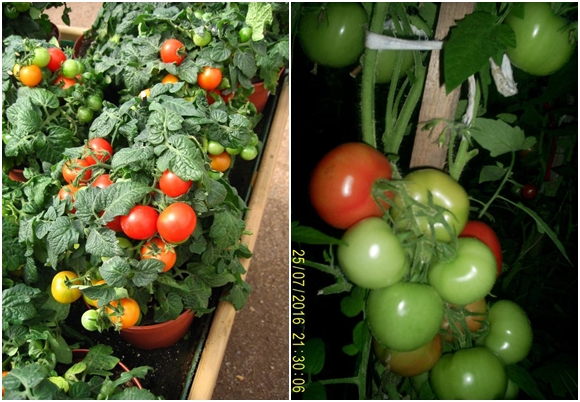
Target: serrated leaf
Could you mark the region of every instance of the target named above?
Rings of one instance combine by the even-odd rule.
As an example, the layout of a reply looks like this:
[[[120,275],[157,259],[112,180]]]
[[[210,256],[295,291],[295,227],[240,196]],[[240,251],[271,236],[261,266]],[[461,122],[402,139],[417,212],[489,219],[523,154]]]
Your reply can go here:
[[[535,139],[532,137],[526,139],[522,130],[518,127],[513,127],[503,121],[499,120],[481,118],[477,118],[470,132],[473,138],[485,149],[489,151],[491,156],[494,157],[510,152],[515,152],[519,150],[529,148],[528,144],[533,141],[535,144]]]
[[[479,181],[480,184],[486,182],[494,181],[498,181],[502,179],[505,175],[508,170],[506,167],[502,167],[495,165],[490,165],[486,166],[483,166],[480,172]]]
[[[168,142],[169,146],[157,162],[157,167],[162,171],[169,169],[174,173],[184,180],[198,181],[202,178],[205,171],[204,164],[204,160],[197,146],[189,139],[185,136],[181,135],[174,135],[169,138]]]
[[[104,227],[91,230],[87,238],[85,248],[88,253],[98,257],[111,257],[122,254],[123,252],[117,241],[116,234],[112,229]]]
[[[248,6],[248,11],[246,17],[246,22],[252,29],[252,41],[259,41],[264,38],[264,34],[263,34],[265,27],[273,23],[272,7],[270,4],[263,2],[251,2]]]
[[[164,262],[154,259],[147,259],[139,261],[135,269],[134,274],[132,281],[134,285],[140,287],[147,286],[158,278],[159,272],[162,272],[164,266]]]
[[[104,262],[102,266],[98,269],[101,276],[106,282],[109,285],[115,287],[121,287],[125,286],[128,282],[131,271],[131,267],[130,266],[125,259],[118,256],[115,256]]]
[[[509,26],[497,23],[498,17],[485,12],[475,12],[456,22],[457,26],[452,28],[450,38],[443,46],[443,64],[446,90],[448,94],[466,80],[470,76],[476,73],[489,63],[489,57],[499,60],[508,47],[515,47],[515,34]]]
[[[221,248],[224,248],[236,243],[241,237],[245,229],[245,225],[244,221],[237,217],[227,210],[223,210],[216,213],[214,217],[214,221],[209,233],[209,235],[217,246]]]
[[[116,169],[136,163],[148,160],[153,157],[153,149],[150,147],[145,147],[141,148],[123,148],[116,152],[113,157],[111,161],[112,169]]]

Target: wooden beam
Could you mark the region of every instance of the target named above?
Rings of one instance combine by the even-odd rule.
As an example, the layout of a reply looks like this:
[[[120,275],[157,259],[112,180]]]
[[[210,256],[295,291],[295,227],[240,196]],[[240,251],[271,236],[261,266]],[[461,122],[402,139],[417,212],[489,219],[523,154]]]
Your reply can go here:
[[[435,119],[453,120],[460,94],[460,87],[456,88],[447,96],[444,85],[441,81],[440,66],[441,51],[432,51],[421,106],[410,167],[434,167],[443,170],[447,157],[447,143],[440,147],[437,140],[445,127],[445,123],[440,123],[431,131],[424,131],[423,126],[428,122]],[[442,3],[435,33],[435,39],[442,40],[446,38],[451,27],[455,26],[455,21],[474,11],[475,3]]]

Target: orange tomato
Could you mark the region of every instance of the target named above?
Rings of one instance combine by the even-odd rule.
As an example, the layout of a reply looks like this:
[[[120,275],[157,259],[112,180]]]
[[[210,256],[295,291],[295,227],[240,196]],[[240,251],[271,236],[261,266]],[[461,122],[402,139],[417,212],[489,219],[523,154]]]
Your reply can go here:
[[[231,162],[231,158],[229,154],[225,151],[220,154],[216,155],[207,154],[210,157],[211,161],[210,165],[213,170],[221,172],[225,172],[230,166]]]
[[[167,74],[162,80],[161,82],[164,84],[172,83],[176,83],[180,80],[177,77],[171,74]]]
[[[10,372],[8,371],[3,371],[2,374],[2,378],[3,378]],[[2,388],[2,396],[4,396],[5,392],[5,390],[3,386]]]
[[[19,78],[21,82],[25,85],[29,87],[34,87],[38,85],[42,81],[43,75],[41,69],[36,65],[32,64],[32,65],[22,67],[19,72]]]
[[[89,306],[98,307],[97,302],[98,304],[98,300],[94,300],[89,298],[83,293],[83,299]],[[106,283],[107,282],[103,279],[99,280],[91,280],[92,285],[95,286]]]
[[[120,318],[116,315],[110,315],[114,313],[113,309],[107,306],[106,305],[105,309],[108,315],[109,313],[109,318],[114,325],[119,321],[122,328],[128,328],[134,326],[138,322],[140,315],[140,309],[138,303],[134,299],[130,298],[123,298],[119,301],[121,302],[122,312]],[[110,305],[115,309],[118,305],[118,300],[110,301]]]
[[[373,346],[376,354],[383,365],[388,366],[393,373],[401,376],[410,377],[422,374],[430,370],[435,366],[441,355],[442,351],[442,341],[441,337],[438,333],[432,340],[418,349],[406,352],[401,352],[387,349],[382,346],[375,340],[373,340]]]
[[[62,89],[67,89],[75,85],[76,81],[73,79],[67,78],[61,75],[57,77],[53,83],[54,85],[61,86],[61,82],[62,84]]]
[[[485,297],[475,302],[467,305],[464,307],[465,313],[465,318],[468,329],[473,333],[480,329],[485,318],[485,315],[487,308]],[[454,339],[453,329],[449,327],[449,323],[445,317],[441,328],[448,333],[445,336],[445,340],[452,343]],[[462,327],[460,322],[456,320],[456,327],[462,331]],[[458,308],[454,304],[449,307]]]
[[[148,259],[155,259],[160,261],[164,263],[165,265],[162,272],[166,272],[174,266],[177,257],[174,248],[169,246],[163,242],[163,240],[157,237],[150,240],[143,245],[140,251],[141,260]]]

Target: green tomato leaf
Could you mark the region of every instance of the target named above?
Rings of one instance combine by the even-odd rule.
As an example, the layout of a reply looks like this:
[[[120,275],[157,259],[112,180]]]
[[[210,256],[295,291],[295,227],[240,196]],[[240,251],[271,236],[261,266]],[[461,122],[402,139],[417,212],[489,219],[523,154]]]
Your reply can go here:
[[[307,244],[328,245],[332,245],[334,244],[339,245],[341,244],[346,246],[347,244],[343,241],[327,235],[320,231],[311,227],[300,225],[299,222],[292,222],[291,229],[291,241],[293,242]]]
[[[23,284],[18,284],[11,288],[4,289],[2,293],[2,324],[4,331],[9,324],[20,324],[26,320],[34,317],[38,314],[36,309],[30,301],[41,293],[39,289],[33,288]]]
[[[303,357],[304,359],[303,363],[305,364],[304,372],[308,374],[313,375],[319,374],[322,370],[324,366],[325,360],[325,346],[323,340],[320,338],[307,339],[302,348],[302,355],[299,349],[295,356],[298,358]]]
[[[325,386],[319,382],[310,382],[306,384],[304,393],[302,395],[302,400],[324,400],[328,399],[326,393]]]
[[[232,303],[236,311],[241,310],[244,306],[247,299],[252,289],[250,285],[246,282],[239,280],[234,282],[226,295],[219,299],[224,301],[228,301]]]
[[[545,396],[541,393],[539,389],[536,381],[530,373],[524,368],[516,364],[511,365],[507,365],[506,367],[509,379],[510,379],[516,384],[527,394],[531,396],[536,399],[545,399]],[[552,381],[547,381],[550,383]]]
[[[492,166],[493,165],[483,166],[480,172],[479,181],[480,184],[484,182],[494,181],[498,181],[502,179],[505,175],[508,170],[507,168],[498,163],[498,165]]]
[[[127,261],[119,256],[115,256],[104,262],[102,266],[100,267],[99,272],[101,276],[106,282],[109,285],[113,287],[123,287],[128,283],[131,272],[131,267]]]
[[[170,292],[160,299],[159,294],[156,293],[156,298],[159,302],[159,307],[155,309],[154,316],[154,321],[158,323],[176,319],[183,311],[184,308],[181,297],[177,294],[172,292]]]
[[[473,138],[485,149],[489,151],[492,157],[496,157],[505,153],[513,152],[531,147],[536,141],[534,137],[530,137],[526,138],[523,131],[518,127],[513,127],[501,120],[497,120],[481,118],[477,118],[470,132]]]
[[[340,301],[341,311],[348,317],[354,317],[361,313],[364,309],[365,304],[364,301],[365,291],[361,288],[355,285],[352,290],[351,295],[345,297]]]
[[[497,62],[508,47],[515,47],[515,33],[506,25],[497,23],[498,17],[484,12],[475,12],[456,22],[457,26],[452,28],[449,40],[444,44],[443,53],[443,61],[446,90],[448,94],[470,76],[476,73],[489,63],[490,56]]]
[[[273,23],[272,7],[270,4],[263,2],[251,2],[248,6],[248,11],[246,17],[246,22],[248,26],[252,28],[252,40],[257,41],[261,40],[265,37],[263,33],[265,28],[269,25]]]
[[[163,262],[155,259],[147,259],[143,260],[140,260],[134,270],[134,275],[132,279],[133,284],[138,287],[142,287],[146,286],[155,281],[158,277],[160,271],[162,271],[164,264]]]
[[[86,251],[97,257],[112,257],[118,255],[122,255],[123,251],[118,244],[116,237],[116,233],[112,230],[105,227],[97,228],[90,231],[85,246]]]
[[[218,248],[226,248],[231,245],[236,243],[241,237],[245,229],[245,222],[233,214],[228,210],[217,211],[214,217],[214,221],[209,233],[210,239],[211,237]]]
[[[344,346],[342,349],[343,352],[349,356],[354,356],[358,354],[359,353],[359,349],[354,344],[351,344]]]

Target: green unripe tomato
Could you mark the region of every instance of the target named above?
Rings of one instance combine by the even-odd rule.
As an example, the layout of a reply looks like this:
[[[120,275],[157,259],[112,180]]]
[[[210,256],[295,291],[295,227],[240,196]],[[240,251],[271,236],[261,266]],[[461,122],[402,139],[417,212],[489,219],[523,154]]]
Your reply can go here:
[[[212,38],[212,37],[211,33],[207,30],[205,30],[203,36],[198,35],[194,33],[193,40],[196,46],[203,47],[209,44]]]
[[[46,49],[42,47],[38,47],[34,49],[34,56],[32,62],[34,64],[41,68],[45,67],[49,64],[50,60],[50,55],[47,49]]]
[[[30,2],[12,2],[12,4],[16,9],[17,10],[22,13],[28,11],[30,8]]]
[[[220,143],[216,141],[210,140],[208,143],[208,153],[212,155],[218,155],[224,152],[225,148]]]
[[[384,288],[371,290],[366,304],[366,317],[371,332],[377,341],[384,347],[402,352],[415,350],[431,341],[438,332],[443,321],[444,313],[443,301],[437,292],[429,285],[413,282],[401,281]]]
[[[449,242],[460,234],[467,223],[470,205],[468,196],[463,187],[447,174],[439,170],[431,168],[426,168],[413,171],[404,178],[407,194],[416,202],[426,207],[429,205],[429,192],[432,196],[433,205],[447,209],[443,214],[443,218],[452,231],[451,235],[442,222],[434,223],[434,236],[437,241]],[[404,218],[399,219],[402,211],[408,208],[419,209],[415,204],[406,206],[402,196],[397,192],[394,197],[395,208],[390,208],[391,214],[399,230],[405,230],[415,227]],[[422,233],[427,236],[432,236],[431,228],[426,216],[417,216],[415,220]]]
[[[258,151],[256,147],[251,145],[248,145],[241,150],[240,155],[241,156],[243,160],[249,161],[254,159],[257,157]]]
[[[102,108],[102,99],[97,95],[92,95],[87,98],[87,99],[86,103],[88,108],[94,111],[100,111]]]
[[[259,140],[259,138],[257,134],[256,133],[252,133],[252,135],[250,145],[255,146],[258,144]]]
[[[92,122],[94,115],[94,111],[86,107],[80,106],[77,111],[77,116],[80,122],[83,123],[88,123]]]
[[[533,336],[532,329],[528,318],[524,310],[517,304],[508,300],[501,300],[492,305],[489,311],[488,320],[491,329],[482,341],[483,345],[492,351],[507,365],[514,364],[525,358],[528,354],[531,348]]]
[[[61,67],[62,69],[62,74],[67,78],[73,79],[74,78],[80,73],[80,68],[79,64],[76,60],[70,59],[68,59],[63,62]]]
[[[470,400],[481,399],[501,399],[505,396],[508,382],[506,370],[499,358],[486,347],[474,347],[466,349],[461,349],[453,353],[447,353],[442,356],[430,373],[430,383],[435,394],[440,400],[449,400],[466,399]]]
[[[82,314],[81,319],[81,323],[83,327],[89,331],[94,331],[98,328],[97,327],[96,321],[98,316],[98,312],[97,311],[93,309],[89,309]]]
[[[243,27],[245,28],[240,29],[239,34],[240,43],[245,43],[249,41],[251,39],[252,35],[252,28],[248,27]]]
[[[18,10],[11,4],[9,4],[5,6],[4,11],[4,15],[9,19],[17,19],[20,14]]]
[[[456,241],[458,246],[456,255],[453,260],[436,262],[429,267],[428,276],[429,284],[435,288],[444,301],[458,305],[465,305],[470,304],[485,297],[492,289],[497,276],[497,264],[493,253],[490,248],[480,241],[474,238],[460,238]]]
[[[407,271],[409,264],[402,246],[387,222],[377,217],[371,217],[362,220],[350,227],[341,238],[347,245],[339,245],[337,255],[340,266],[346,277],[357,286],[368,289],[377,289],[389,286],[401,280]]]
[[[376,83],[388,83],[390,82],[394,71],[397,58],[401,52],[403,55],[403,59],[401,68],[399,78],[403,77],[405,72],[413,65],[413,54],[411,51],[393,50],[379,50],[378,52],[376,70]]]
[[[227,153],[233,156],[233,155],[237,155],[240,154],[241,150],[242,149],[234,148],[227,148],[225,149]]]

